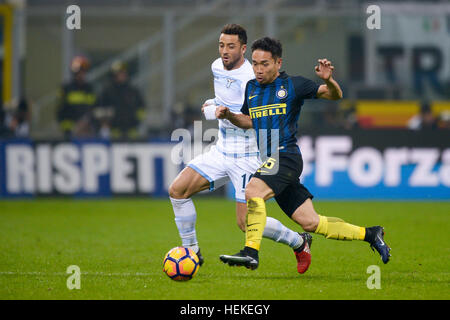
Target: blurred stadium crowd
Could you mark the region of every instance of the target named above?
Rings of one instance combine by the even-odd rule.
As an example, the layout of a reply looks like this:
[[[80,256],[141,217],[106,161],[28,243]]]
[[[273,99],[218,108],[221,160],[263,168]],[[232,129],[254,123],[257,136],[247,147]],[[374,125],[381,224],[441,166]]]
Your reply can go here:
[[[120,61],[116,61],[111,65],[110,80],[101,92],[95,92],[93,86],[86,79],[86,74],[91,66],[89,60],[83,56],[75,56],[70,64],[71,76],[70,81],[62,84],[58,97],[58,103],[56,117],[60,129],[65,139],[97,137],[107,139],[137,139],[139,123],[144,119],[145,109],[145,103],[139,91],[130,83],[126,64]],[[1,120],[2,126],[0,131],[2,137],[29,137],[30,130],[31,110],[30,105],[26,98],[22,98],[18,104],[1,108]]]
[[[111,66],[110,79],[101,92],[95,92],[94,88],[85,78],[90,66],[89,60],[82,56],[76,56],[71,63],[70,69],[72,73],[70,81],[61,85],[56,116],[59,127],[65,139],[78,138],[90,138],[95,137],[107,139],[133,140],[151,136],[151,134],[139,132],[140,124],[145,120],[146,104],[144,99],[138,88],[130,83],[126,64],[120,61],[115,61]],[[316,127],[351,130],[356,129],[368,129],[363,117],[358,117],[356,103],[346,100],[342,102],[329,102],[318,112],[314,112],[310,125]],[[19,137],[26,137],[30,136],[31,116],[31,103],[24,97],[12,105],[5,104],[0,111],[0,137],[4,138]],[[429,130],[450,129],[450,114],[447,110],[437,114],[433,113],[429,100],[420,100],[420,112],[410,115],[406,128],[413,130]],[[202,120],[200,109],[193,106],[178,102],[173,110],[171,128],[190,128],[194,120]],[[153,135],[160,137],[166,134],[171,130],[164,130]]]

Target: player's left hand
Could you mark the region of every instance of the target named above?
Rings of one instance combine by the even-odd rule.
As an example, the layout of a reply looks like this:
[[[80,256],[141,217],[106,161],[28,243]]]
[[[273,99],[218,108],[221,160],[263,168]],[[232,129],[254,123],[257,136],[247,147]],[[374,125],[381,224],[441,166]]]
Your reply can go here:
[[[222,106],[218,106],[216,109],[215,114],[217,119],[227,119],[229,117],[230,111],[228,107]]]
[[[331,61],[329,61],[326,59],[318,59],[319,64],[315,67],[315,71],[317,76],[326,81],[330,79],[332,75],[333,69],[334,71],[334,66],[332,66]]]

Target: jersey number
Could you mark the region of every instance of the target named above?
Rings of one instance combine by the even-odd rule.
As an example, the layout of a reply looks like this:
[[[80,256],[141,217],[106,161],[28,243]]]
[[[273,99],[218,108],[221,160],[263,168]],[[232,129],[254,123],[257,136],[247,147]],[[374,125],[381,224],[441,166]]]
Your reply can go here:
[[[253,174],[250,174],[247,181],[246,177],[247,175],[245,174],[243,175],[242,176],[242,189],[245,189],[246,185],[250,180],[252,178]]]
[[[273,158],[269,158],[263,163],[262,167],[269,169],[269,170],[272,169],[275,164],[276,160]]]
[[[261,166],[257,171],[259,173],[268,173],[270,172],[266,171],[262,169],[265,168],[269,170],[273,168],[275,164],[276,160],[277,159],[272,158],[268,158]]]

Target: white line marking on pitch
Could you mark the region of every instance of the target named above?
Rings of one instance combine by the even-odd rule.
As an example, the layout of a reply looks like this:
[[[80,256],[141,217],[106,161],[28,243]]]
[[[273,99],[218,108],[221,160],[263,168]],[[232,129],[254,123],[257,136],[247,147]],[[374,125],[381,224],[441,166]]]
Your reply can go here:
[[[81,275],[100,276],[149,276],[154,275],[151,273],[116,273],[94,272],[81,272]],[[51,273],[43,272],[18,272],[4,271],[0,271],[0,275],[32,275],[53,276],[66,276],[67,274],[68,273],[60,272],[55,272]]]

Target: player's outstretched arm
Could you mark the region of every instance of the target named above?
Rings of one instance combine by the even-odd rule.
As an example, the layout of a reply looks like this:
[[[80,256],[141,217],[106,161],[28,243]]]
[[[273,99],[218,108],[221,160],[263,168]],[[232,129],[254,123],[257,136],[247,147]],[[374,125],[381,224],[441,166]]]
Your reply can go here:
[[[331,62],[326,59],[318,59],[319,65],[315,67],[315,71],[317,76],[323,80],[326,83],[320,86],[317,92],[317,98],[332,100],[337,100],[342,98],[343,94],[341,89],[339,85],[332,77],[332,73],[334,69],[334,66],[332,66]]]
[[[216,108],[216,117],[219,119],[226,119],[230,121],[230,122],[238,127],[245,129],[253,128],[252,127],[252,122],[250,116],[243,114],[237,114],[230,111],[228,107],[222,106],[220,106]]]

